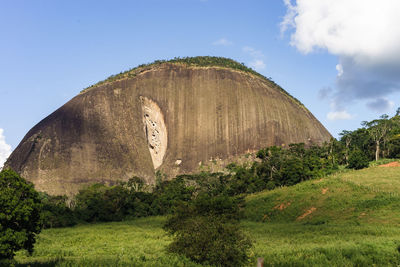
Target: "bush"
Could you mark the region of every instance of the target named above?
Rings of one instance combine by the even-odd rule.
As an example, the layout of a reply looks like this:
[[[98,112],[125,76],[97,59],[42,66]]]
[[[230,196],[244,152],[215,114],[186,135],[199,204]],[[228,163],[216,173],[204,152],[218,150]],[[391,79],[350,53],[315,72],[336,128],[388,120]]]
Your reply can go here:
[[[211,197],[208,195],[202,195],[190,202],[182,203],[176,210],[175,214],[169,218],[163,228],[170,234],[174,236],[173,242],[169,245],[168,250],[171,252],[181,254],[198,263],[210,264],[218,266],[242,266],[248,264],[249,260],[248,252],[251,247],[251,242],[240,229],[239,224],[239,204],[242,202],[237,199],[221,195],[222,196]]]
[[[192,197],[193,192],[193,188],[186,186],[184,177],[179,176],[174,179],[170,181],[164,181],[159,184],[155,189],[153,193],[155,198],[152,204],[152,208],[157,215],[161,215],[170,214],[173,210],[180,202],[185,201],[190,201]]]
[[[354,169],[358,170],[359,169],[367,168],[369,166],[369,162],[367,157],[366,156],[362,151],[358,150],[354,150],[349,156],[348,164],[347,168]]]
[[[253,176],[258,176],[257,185],[253,188],[257,188],[259,192],[266,188],[268,189],[272,189],[277,186],[290,186],[306,180],[317,178],[330,174],[337,170],[338,166],[333,159],[331,154],[330,149],[327,145],[321,147],[313,146],[306,148],[304,143],[290,144],[287,150],[280,147],[272,146],[258,151],[257,156],[262,162],[255,162],[252,167],[255,171]],[[247,193],[256,192],[247,189]]]
[[[33,251],[33,246],[35,242],[36,235],[41,231],[41,222],[40,218],[41,204],[38,192],[35,191],[33,185],[27,182],[15,172],[9,169],[0,172],[0,260],[8,259],[12,259],[17,251],[21,249],[25,249],[31,254]]]
[[[127,189],[119,185],[108,187],[102,184],[94,184],[80,191],[75,197],[76,202],[75,211],[78,217],[83,220],[88,222],[107,221],[120,221],[124,218],[126,205],[127,203],[129,194]]]
[[[67,196],[51,196],[45,193],[40,193],[43,206],[41,214],[41,219],[43,223],[43,228],[64,227],[76,225],[78,221],[73,210],[67,206]]]
[[[84,189],[80,190],[74,199],[75,205],[73,212],[76,218],[88,222],[111,221],[120,221],[128,218],[149,216],[159,214],[163,207],[153,207],[156,200],[156,194],[143,191],[146,189],[144,184],[138,177],[134,177],[127,181],[110,187],[100,184],[94,184]],[[170,205],[169,199],[165,200]]]

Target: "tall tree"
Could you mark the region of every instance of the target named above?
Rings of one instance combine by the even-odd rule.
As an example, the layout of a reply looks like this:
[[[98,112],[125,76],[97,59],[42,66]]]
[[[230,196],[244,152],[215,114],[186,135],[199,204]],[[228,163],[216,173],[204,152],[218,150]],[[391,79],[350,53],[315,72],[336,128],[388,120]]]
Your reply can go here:
[[[373,120],[369,122],[365,121],[361,124],[367,128],[369,133],[375,144],[375,160],[378,161],[380,156],[381,144],[386,142],[391,128],[391,122],[388,115],[385,114],[380,117],[380,119]]]
[[[347,165],[349,158],[350,145],[352,140],[352,133],[351,131],[343,130],[339,135],[341,136],[341,140],[344,141],[345,145],[345,159]]]
[[[0,172],[0,260],[8,259],[12,259],[17,251],[21,249],[26,249],[29,253],[33,253],[33,246],[35,242],[36,236],[41,230],[40,213],[42,205],[39,196],[38,192],[35,191],[33,185],[27,182],[15,172],[9,169],[6,169]]]

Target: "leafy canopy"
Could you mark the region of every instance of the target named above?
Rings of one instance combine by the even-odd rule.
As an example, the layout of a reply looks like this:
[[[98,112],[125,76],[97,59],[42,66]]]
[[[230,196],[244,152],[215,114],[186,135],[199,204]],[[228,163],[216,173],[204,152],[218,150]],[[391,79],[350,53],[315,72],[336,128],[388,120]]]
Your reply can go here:
[[[21,249],[26,249],[29,253],[33,253],[33,246],[35,242],[36,235],[41,231],[40,213],[41,209],[41,203],[38,192],[35,191],[33,185],[27,182],[15,172],[9,169],[7,169],[0,172],[0,260],[8,259],[12,259],[17,251]]]

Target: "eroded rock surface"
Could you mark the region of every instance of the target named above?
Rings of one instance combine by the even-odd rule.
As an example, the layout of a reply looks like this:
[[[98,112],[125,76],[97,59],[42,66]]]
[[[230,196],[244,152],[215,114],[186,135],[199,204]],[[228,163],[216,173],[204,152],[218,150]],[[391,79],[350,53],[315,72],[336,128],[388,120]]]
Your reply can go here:
[[[155,170],[162,164],[163,160],[167,147],[168,140],[167,135],[167,130],[164,121],[164,117],[159,107],[155,102],[150,99],[140,96],[142,106],[143,116],[144,131],[146,136],[149,150]]]

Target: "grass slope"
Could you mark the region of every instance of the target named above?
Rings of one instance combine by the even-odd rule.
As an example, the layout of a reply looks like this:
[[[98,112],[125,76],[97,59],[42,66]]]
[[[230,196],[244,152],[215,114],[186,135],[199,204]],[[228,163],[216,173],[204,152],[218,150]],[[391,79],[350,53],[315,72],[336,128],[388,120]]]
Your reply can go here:
[[[258,222],[297,222],[313,224],[336,223],[352,223],[356,224],[367,223],[380,223],[400,226],[400,167],[385,168],[376,166],[366,169],[336,174],[324,179],[307,181],[294,186],[281,188],[271,191],[266,191],[248,196],[245,214],[246,219]]]
[[[304,182],[292,187],[287,187],[255,194],[248,196],[245,214],[247,220],[244,224],[255,241],[255,254],[269,260],[266,266],[400,266],[400,198],[398,193],[400,189],[400,167],[394,168],[371,167],[367,169],[337,174],[323,179]]]
[[[341,173],[319,180],[308,181],[297,185],[259,193],[248,196],[245,212],[246,219],[241,223],[254,242],[252,254],[255,263],[256,257],[264,257],[267,266],[400,266],[400,198],[398,194],[400,187],[400,168],[390,168],[372,167],[364,170]],[[165,252],[165,247],[171,240],[161,228],[165,218],[161,217],[151,217],[131,221],[90,225],[82,225],[77,227],[45,230],[39,236],[33,256],[29,257],[23,252],[19,252],[16,259],[20,265],[45,266],[199,266],[182,257],[171,255]]]

